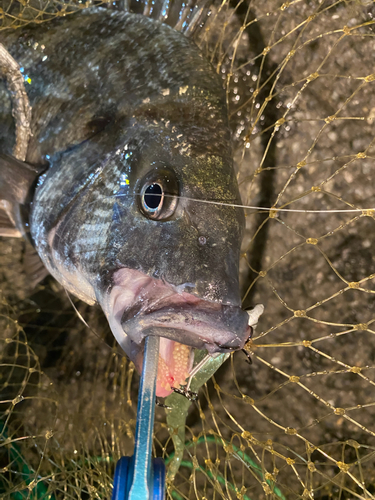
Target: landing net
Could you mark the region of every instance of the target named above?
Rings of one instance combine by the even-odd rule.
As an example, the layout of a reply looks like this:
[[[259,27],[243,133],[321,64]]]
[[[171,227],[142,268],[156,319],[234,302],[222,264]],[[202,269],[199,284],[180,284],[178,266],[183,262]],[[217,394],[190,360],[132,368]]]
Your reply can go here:
[[[245,307],[259,303],[266,307],[251,344],[246,345],[254,363],[248,366],[244,353],[235,353],[199,392],[199,401],[193,403],[187,420],[185,453],[178,475],[168,483],[168,499],[285,499],[375,499],[375,287],[375,196],[375,135],[374,4],[369,1],[258,1],[218,4],[197,40],[225,82],[235,145],[235,159],[243,203],[271,210],[246,210],[247,226],[241,261],[241,280]],[[81,322],[63,290],[51,277],[32,290],[22,271],[22,241],[5,239],[0,242],[1,315],[0,320],[0,495],[7,499],[109,499],[115,463],[121,455],[132,454],[135,425],[138,378],[131,364],[105,343],[114,344],[101,312],[79,302],[74,304],[98,337]],[[45,21],[90,6],[86,3],[24,0],[13,2],[1,11],[3,27],[16,28],[30,21]],[[156,409],[155,453],[170,463],[173,458],[172,430],[167,428],[163,408]],[[279,208],[326,211],[321,213],[283,212]],[[334,212],[359,208],[358,213]]]

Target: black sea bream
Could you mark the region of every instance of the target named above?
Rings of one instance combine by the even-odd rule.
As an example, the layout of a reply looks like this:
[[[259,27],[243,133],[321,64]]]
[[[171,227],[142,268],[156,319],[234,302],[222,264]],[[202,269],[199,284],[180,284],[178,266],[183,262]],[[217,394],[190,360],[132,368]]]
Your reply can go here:
[[[15,186],[21,186],[23,163],[14,163],[11,155],[15,139],[10,96],[4,82],[0,83],[0,194],[6,201],[2,207],[21,233],[29,232],[31,240],[46,269],[71,293],[89,304],[100,303],[118,342],[137,367],[141,369],[144,337],[151,333],[161,337],[157,390],[157,396],[165,396],[185,381],[192,367],[192,348],[206,349],[210,353],[241,349],[251,333],[246,312],[241,309],[238,279],[239,254],[244,224],[243,210],[230,205],[241,203],[233,165],[225,95],[221,80],[194,43],[180,32],[156,20],[132,13],[93,8],[63,19],[2,34],[1,41],[20,66],[32,109],[31,132],[25,164],[36,166],[34,176],[45,170],[38,179],[24,198],[15,196]],[[216,204],[202,203],[202,199],[223,202]]]

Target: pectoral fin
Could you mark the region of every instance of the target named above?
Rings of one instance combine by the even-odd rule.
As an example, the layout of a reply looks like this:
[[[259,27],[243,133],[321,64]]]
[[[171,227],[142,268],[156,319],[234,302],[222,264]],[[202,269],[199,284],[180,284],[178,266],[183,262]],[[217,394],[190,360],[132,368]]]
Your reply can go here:
[[[23,258],[23,263],[24,269],[28,277],[31,286],[34,287],[44,279],[49,273],[45,267],[35,249],[31,246],[29,242],[26,242],[25,247]]]
[[[0,153],[0,236],[11,237],[25,237],[25,249],[23,257],[23,266],[32,286],[35,286],[46,277],[48,273],[36,251],[28,240],[28,231],[23,222],[22,210],[28,210],[27,205],[32,199],[33,191],[39,176],[45,171],[46,167],[34,166],[18,160],[11,156]],[[26,204],[26,208],[21,206]]]
[[[21,237],[22,235],[20,231],[15,227],[15,222],[12,217],[12,204],[4,200],[0,200],[0,236],[9,237]]]
[[[12,203],[24,204],[28,202],[30,193],[38,178],[45,169],[46,167],[34,166],[18,160],[11,156],[0,153],[0,200],[5,200]]]

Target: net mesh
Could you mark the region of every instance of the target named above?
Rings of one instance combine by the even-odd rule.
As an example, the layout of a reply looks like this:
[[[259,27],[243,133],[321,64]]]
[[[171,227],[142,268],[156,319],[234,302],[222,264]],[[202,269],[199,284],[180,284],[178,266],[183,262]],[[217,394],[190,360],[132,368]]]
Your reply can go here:
[[[241,278],[245,305],[264,303],[265,310],[251,343],[246,346],[253,363],[249,366],[243,353],[235,353],[199,392],[199,400],[192,405],[186,424],[186,443],[183,463],[173,482],[168,481],[168,499],[373,499],[375,494],[374,284],[375,270],[375,236],[373,188],[375,103],[373,57],[375,46],[372,2],[348,1],[264,1],[223,3],[213,10],[209,22],[199,36],[199,44],[225,81],[235,144],[235,159],[243,203],[268,210],[246,209],[247,225],[241,261]],[[19,499],[28,498],[110,498],[115,461],[122,455],[132,454],[135,425],[138,378],[131,363],[106,344],[113,341],[100,311],[77,302],[75,306],[92,329],[85,328],[61,287],[50,278],[32,290],[21,268],[23,244],[17,240],[1,240],[0,393],[0,490],[3,498]],[[72,2],[30,2],[11,2],[2,12],[3,26],[15,28],[32,20],[48,20],[89,5]],[[172,430],[167,427],[163,408],[157,408],[154,449],[168,464],[173,456]]]

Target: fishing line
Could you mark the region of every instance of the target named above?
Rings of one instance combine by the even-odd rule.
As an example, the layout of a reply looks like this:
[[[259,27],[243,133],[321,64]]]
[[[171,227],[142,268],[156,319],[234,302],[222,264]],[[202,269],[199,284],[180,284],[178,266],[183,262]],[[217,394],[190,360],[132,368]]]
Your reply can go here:
[[[112,350],[113,353],[120,355],[123,357],[125,356],[125,352],[121,351],[115,347],[111,346],[93,329],[86,321],[73,302],[67,289],[65,287],[64,290],[72,306],[80,321],[102,342],[108,347]]]
[[[171,197],[189,201],[207,204],[247,209],[259,211],[283,212],[300,213],[359,213],[361,212],[367,215],[375,215],[375,208],[362,208],[340,209],[325,209],[321,210],[305,209],[295,209],[272,207],[263,207],[239,204],[230,203],[211,200],[206,200],[183,196],[164,194],[164,197]],[[117,198],[132,196],[128,194],[113,195]],[[159,194],[148,193],[147,196],[161,197]],[[135,193],[134,196],[141,196],[141,193]]]

